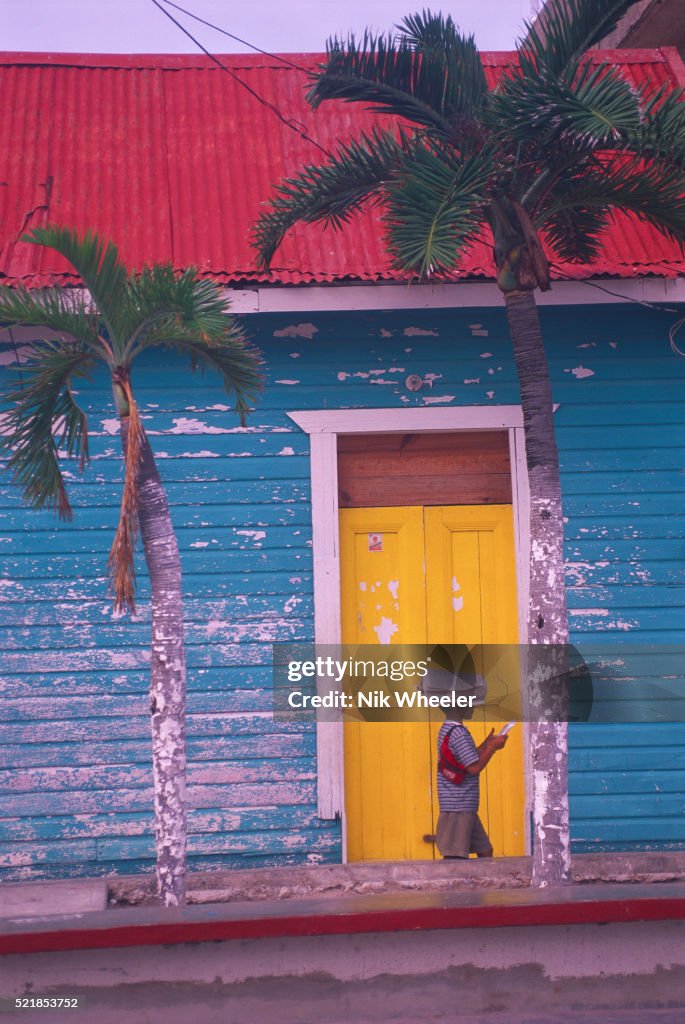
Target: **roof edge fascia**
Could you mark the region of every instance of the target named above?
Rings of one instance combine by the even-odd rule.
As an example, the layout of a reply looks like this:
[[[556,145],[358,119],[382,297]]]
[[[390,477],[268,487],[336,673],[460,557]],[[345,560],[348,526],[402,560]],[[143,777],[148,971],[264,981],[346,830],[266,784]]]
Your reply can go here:
[[[297,313],[501,307],[503,303],[502,293],[494,282],[470,282],[438,284],[375,284],[272,286],[249,288],[224,288],[232,312],[238,314]],[[685,276],[674,278],[648,277],[631,278],[603,278],[599,281],[584,280],[555,282],[549,291],[536,295],[540,307],[593,305],[685,303]]]

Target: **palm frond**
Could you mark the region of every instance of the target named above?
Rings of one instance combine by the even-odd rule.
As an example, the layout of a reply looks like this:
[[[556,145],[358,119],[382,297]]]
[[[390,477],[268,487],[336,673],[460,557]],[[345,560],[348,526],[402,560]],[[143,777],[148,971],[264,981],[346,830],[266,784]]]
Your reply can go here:
[[[159,325],[172,321],[184,326],[185,330],[209,338],[222,336],[225,329],[226,313],[226,303],[219,288],[209,279],[198,279],[196,268],[189,268],[177,275],[171,264],[167,263],[144,268],[140,274],[130,276],[127,282],[124,298],[124,318],[127,327],[126,334],[128,339],[124,353],[126,361]]]
[[[625,141],[638,155],[670,164],[685,171],[685,89],[672,90],[669,83],[665,83],[660,87],[648,92],[644,89],[641,94],[642,116],[638,127],[633,133],[626,133]]]
[[[453,133],[455,116],[470,113],[477,97],[474,93],[473,60],[480,62],[474,43],[460,39],[459,48],[468,58],[462,75],[454,54],[449,48],[430,47],[419,50],[408,36],[397,39],[366,32],[359,41],[353,34],[345,41],[334,38],[327,44],[327,63],[318,74],[307,96],[309,103],[316,108],[324,101],[334,99],[365,103],[378,112],[394,115],[447,137]],[[460,97],[465,106],[460,108]]]
[[[62,519],[71,519],[72,513],[59,464],[59,448],[64,447],[68,458],[77,457],[82,469],[88,458],[87,418],[76,402],[70,387],[71,377],[87,377],[94,361],[92,352],[81,342],[35,342],[26,361],[21,364],[19,382],[10,387],[3,396],[8,404],[0,446],[9,453],[8,467],[30,506],[38,509],[51,504]]]
[[[257,350],[246,341],[243,331],[237,324],[228,322],[223,337],[206,341],[191,337],[172,321],[166,325],[161,324],[146,339],[145,348],[155,345],[167,347],[189,357],[191,372],[211,370],[219,375],[226,393],[233,398],[242,426],[251,405],[255,402],[263,386],[261,370],[263,362]]]
[[[638,131],[642,118],[638,96],[617,70],[605,64],[595,67],[587,63],[580,67],[573,81],[569,83],[546,74],[536,74],[533,89],[531,77],[514,77],[505,82],[493,99],[493,107],[499,119],[500,133],[503,139],[544,148],[538,155],[542,166],[549,158],[548,146],[559,144],[568,149],[593,150],[616,142],[627,133]]]
[[[270,210],[261,214],[253,230],[253,243],[258,252],[259,264],[267,268],[287,232],[299,221],[310,224],[319,221],[337,228],[349,219],[352,213],[378,201],[384,186],[391,178],[411,147],[411,141],[401,132],[399,136],[376,128],[370,135],[362,134],[360,138],[338,148],[337,152],[327,163],[307,166],[297,178],[288,178],[281,182],[272,201]]]
[[[453,153],[433,147],[424,146],[418,148],[410,159],[405,162],[401,175],[389,186],[387,208],[384,218],[387,227],[388,245],[395,263],[399,268],[423,276],[452,269],[461,252],[479,234],[483,221],[488,189],[492,182],[492,155],[487,149],[460,160]]]
[[[413,46],[421,61],[432,60],[444,64],[444,108],[450,118],[458,115],[476,117],[487,100],[489,92],[484,69],[474,36],[464,36],[459,32],[450,15],[446,18],[440,13],[434,14],[428,11],[404,17],[399,27],[402,39]]]
[[[545,241],[557,256],[564,261],[582,263],[590,263],[600,255],[602,248],[602,233],[608,228],[608,207],[585,208],[570,205],[565,208],[557,209],[553,212],[541,214],[537,221],[538,225],[544,232]]]
[[[618,154],[602,162],[596,161],[593,167],[586,169],[557,192],[547,205],[545,215],[549,220],[565,209],[580,209],[606,211],[623,210],[632,213],[681,245],[685,244],[685,197],[683,191],[683,176],[678,168],[660,165],[656,163],[647,164],[641,159]]]
[[[527,34],[518,47],[523,74],[544,68],[554,77],[568,77],[574,74],[577,63],[587,51],[611,32],[625,12],[631,7],[635,0],[548,0],[534,26],[526,24]]]
[[[98,348],[97,320],[80,289],[67,289],[55,287],[29,290],[23,287],[10,288],[4,286],[0,291],[0,327],[19,325],[43,327],[58,333],[62,333]]]
[[[76,270],[91,296],[107,328],[111,340],[115,345],[119,332],[119,318],[122,307],[127,277],[127,271],[120,259],[117,247],[111,242],[104,242],[95,234],[90,231],[81,236],[69,228],[54,226],[35,229],[23,237],[26,241],[51,247],[61,254]]]

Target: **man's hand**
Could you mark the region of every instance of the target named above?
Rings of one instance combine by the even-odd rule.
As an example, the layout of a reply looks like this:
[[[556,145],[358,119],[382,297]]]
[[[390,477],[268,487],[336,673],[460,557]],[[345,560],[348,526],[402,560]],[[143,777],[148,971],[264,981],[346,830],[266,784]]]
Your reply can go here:
[[[508,740],[508,734],[500,735],[501,734],[495,735],[493,727],[486,738],[483,745],[488,747],[492,750],[498,750],[503,748]]]
[[[478,761],[466,767],[466,772],[470,775],[476,775],[482,771],[496,751],[502,749],[506,744],[508,737],[507,735],[495,735],[492,728],[485,740],[479,745],[478,750],[479,757]]]

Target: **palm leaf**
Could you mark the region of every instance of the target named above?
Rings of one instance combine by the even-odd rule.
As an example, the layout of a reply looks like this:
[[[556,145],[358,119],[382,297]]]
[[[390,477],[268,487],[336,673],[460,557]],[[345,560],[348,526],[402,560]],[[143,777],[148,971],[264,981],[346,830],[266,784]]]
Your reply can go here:
[[[492,183],[492,154],[487,148],[467,158],[458,159],[452,152],[433,147],[419,147],[405,163],[402,173],[388,188],[388,202],[385,217],[388,233],[388,244],[396,266],[422,276],[452,269],[462,250],[478,235],[483,222],[488,190]]]
[[[160,325],[172,322],[182,325],[184,330],[209,339],[223,337],[226,327],[227,310],[225,301],[219,288],[209,279],[202,280],[198,278],[196,268],[189,268],[180,275],[176,274],[171,263],[144,268],[140,275],[132,275],[127,282],[124,299],[128,341],[124,350],[124,361],[130,361],[149,335],[154,335]]]
[[[572,77],[579,61],[589,50],[613,30],[625,12],[631,7],[635,0],[548,0],[534,26],[527,25],[527,34],[519,45],[519,56],[524,74],[543,68],[555,78]]]
[[[4,416],[4,431],[0,439],[0,447],[9,452],[8,466],[30,506],[39,509],[50,503],[62,519],[72,519],[72,513],[59,464],[59,448],[64,446],[67,457],[78,457],[82,469],[88,457],[88,440],[86,416],[76,402],[70,388],[71,377],[86,377],[94,361],[92,352],[82,343],[35,342],[32,346],[27,360],[20,366],[20,382],[8,389],[4,396],[9,407]]]
[[[67,289],[55,287],[42,289],[29,290],[23,287],[9,288],[0,288],[0,326],[11,326],[18,325],[43,327],[60,334],[67,334],[98,349],[99,345],[97,321],[85,299],[81,289]]]
[[[117,247],[111,242],[103,242],[95,233],[87,232],[81,237],[71,229],[54,226],[37,228],[23,238],[26,241],[51,247],[61,254],[76,270],[92,298],[107,328],[110,339],[115,346],[119,335],[119,319],[122,311],[127,272],[120,260]]]
[[[567,148],[592,150],[616,142],[627,133],[638,131],[642,117],[638,96],[617,70],[605,64],[595,67],[585,63],[571,84],[543,73],[536,75],[533,89],[530,76],[509,78],[493,98],[493,107],[499,119],[499,134],[505,146],[508,140],[529,145],[533,143],[542,149],[537,156],[542,167],[549,162],[549,146],[559,144]]]
[[[378,36],[366,31],[360,42],[352,35],[345,42],[334,37],[327,45],[327,60],[307,95],[309,103],[316,108],[324,101],[334,99],[367,103],[378,112],[394,115],[448,137],[453,133],[452,116],[456,114],[455,101],[458,92],[456,80],[450,74],[447,51],[436,48],[419,53],[408,39]]]
[[[159,323],[148,334],[141,349],[161,345],[190,357],[191,372],[211,370],[218,374],[227,394],[234,397],[236,410],[243,426],[251,403],[255,401],[263,385],[260,369],[262,363],[261,356],[247,341],[241,328],[234,323],[228,322],[224,313],[224,330],[222,336],[209,339],[190,336],[189,330],[173,319]]]
[[[600,255],[602,248],[601,236],[608,226],[608,207],[585,208],[568,206],[546,214],[542,213],[536,223],[544,232],[545,241],[559,258],[565,261],[583,263],[591,262]]]
[[[566,184],[550,201],[546,209],[546,218],[551,219],[565,209],[623,210],[631,212],[640,219],[651,224],[662,233],[683,245],[685,237],[685,198],[683,192],[683,176],[678,168],[656,164],[646,165],[642,159],[618,154],[603,162],[597,161],[574,180]]]
[[[641,120],[637,130],[626,134],[625,142],[639,155],[673,165],[681,170],[685,169],[685,89],[672,90],[669,83],[664,83],[662,86],[649,92],[643,90],[641,96],[643,110]]]
[[[307,166],[297,178],[288,178],[281,182],[272,201],[271,209],[260,216],[253,230],[253,239],[261,267],[268,267],[285,234],[299,221],[310,223],[321,221],[338,229],[353,213],[379,200],[384,185],[390,180],[412,145],[410,141],[402,132],[398,136],[376,128],[369,136],[362,134],[360,139],[340,146],[336,154],[327,163]]]
[[[484,69],[474,36],[462,36],[451,18],[425,11],[404,17],[399,27],[402,39],[414,48],[422,62],[431,61],[444,66],[442,106],[450,118],[459,115],[473,117],[477,116],[487,101],[489,92]]]

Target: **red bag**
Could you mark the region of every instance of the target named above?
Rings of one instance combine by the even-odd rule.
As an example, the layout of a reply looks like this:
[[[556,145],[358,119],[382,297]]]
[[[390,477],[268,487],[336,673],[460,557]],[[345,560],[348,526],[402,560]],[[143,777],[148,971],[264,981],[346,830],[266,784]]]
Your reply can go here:
[[[455,726],[452,726],[445,734],[442,741],[439,754],[438,770],[443,777],[453,784],[458,785],[462,784],[468,773],[466,767],[456,758],[449,745],[449,740],[452,732]]]

